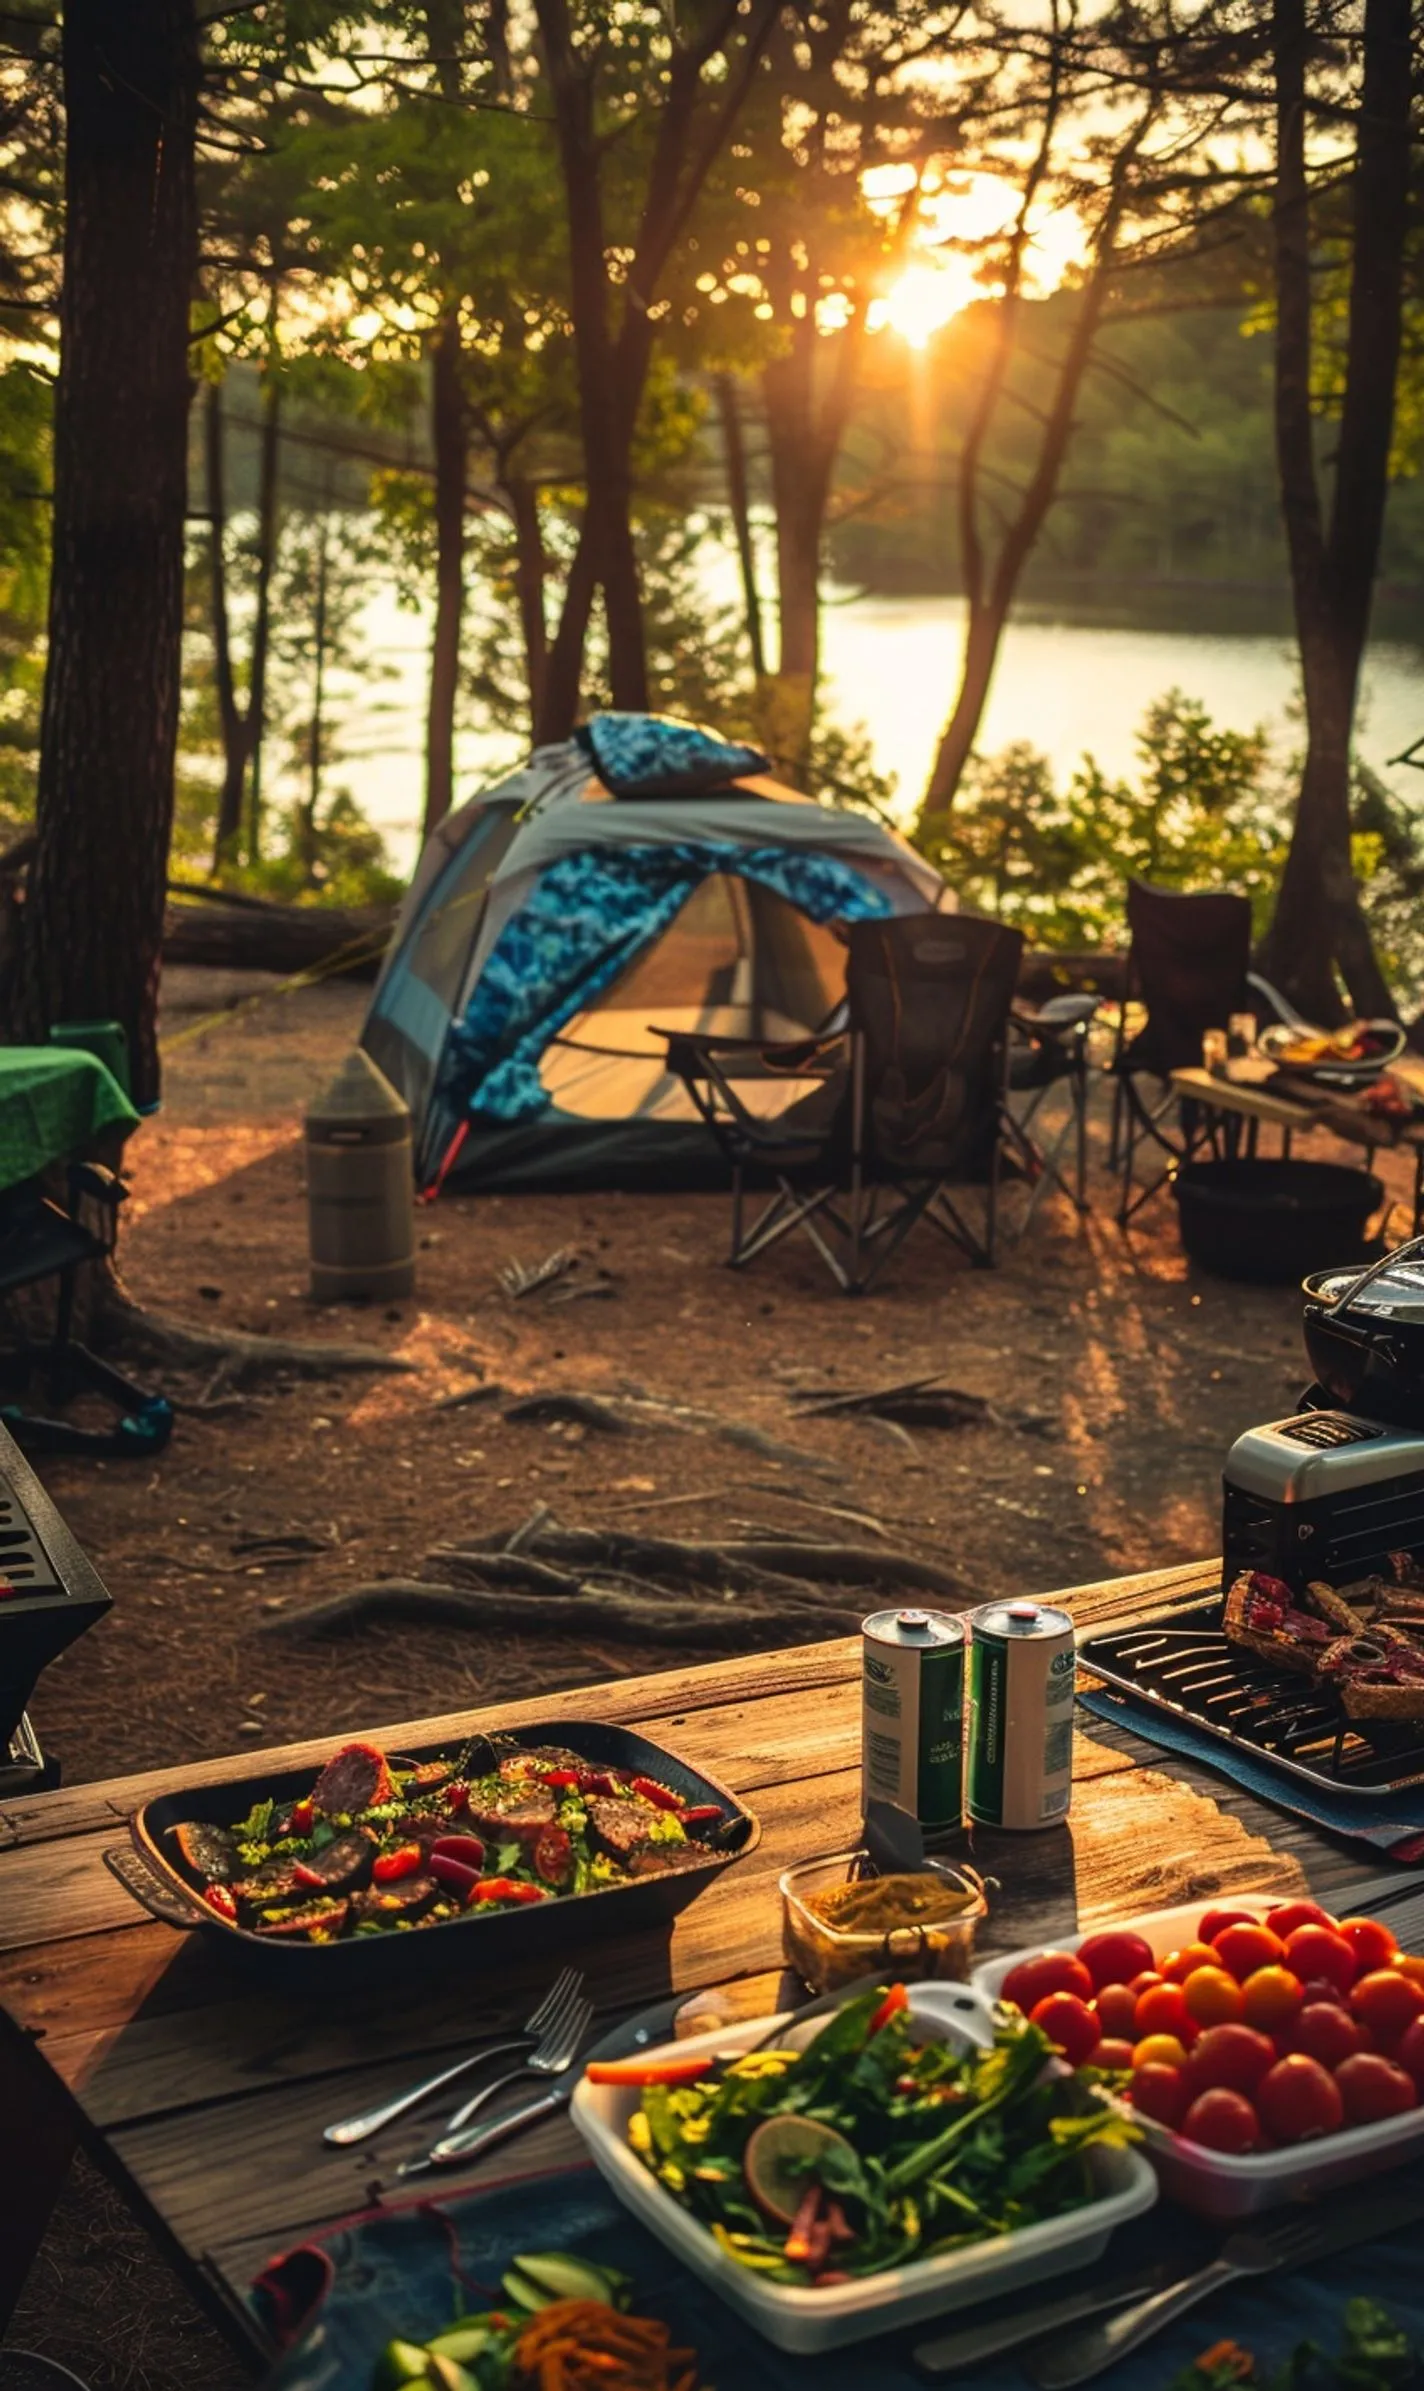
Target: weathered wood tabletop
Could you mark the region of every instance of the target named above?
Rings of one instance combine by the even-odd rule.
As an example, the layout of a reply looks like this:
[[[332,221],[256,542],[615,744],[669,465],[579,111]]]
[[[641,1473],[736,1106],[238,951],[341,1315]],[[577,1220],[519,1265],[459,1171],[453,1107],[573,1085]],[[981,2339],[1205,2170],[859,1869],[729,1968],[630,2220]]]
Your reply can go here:
[[[255,2363],[264,2355],[242,2295],[266,2257],[398,2187],[395,2164],[430,2140],[426,2112],[345,2153],[326,2149],[320,2129],[525,2016],[553,1971],[421,1987],[417,1945],[407,1989],[321,2000],[280,1996],[230,1971],[216,1950],[149,1920],[103,1866],[138,1802],[181,1785],[320,1761],[337,1739],[321,1742],[35,1796],[0,1814],[0,2327],[4,2324],[80,2138],[125,2192],[189,2284]],[[583,1716],[638,1726],[723,1779],[762,1819],[763,1840],[665,1929],[575,1951],[605,2021],[681,1988],[694,1997],[683,2022],[743,2004],[774,2006],[780,1978],[778,1874],[795,1860],[850,1845],[859,1824],[859,1640],[846,1639],[393,1727],[379,1738],[392,1748],[483,1727]],[[1342,1888],[1378,1872],[1378,1864],[1189,1764],[1083,1713],[1070,1824],[1032,1836],[974,1835],[974,1859],[1001,1882],[984,1949],[1226,1889]],[[1073,1590],[1065,1596],[1081,1627],[1170,1606],[1216,1579],[1204,1563]],[[566,2119],[539,2126],[518,2145],[520,2169],[562,2162],[578,2147]],[[442,2190],[510,2170],[508,2151],[496,2151],[469,2172],[441,2175]]]
[[[1319,1130],[1365,1147],[1367,1163],[1378,1148],[1405,1148],[1412,1153],[1414,1174],[1412,1234],[1419,1235],[1424,1214],[1424,1123],[1417,1120],[1394,1125],[1346,1103],[1313,1102],[1278,1091],[1275,1082],[1234,1082],[1197,1066],[1175,1070],[1170,1077],[1179,1096],[1198,1104],[1206,1114],[1227,1115],[1248,1124],[1248,1152],[1254,1152],[1255,1133],[1261,1124],[1277,1126],[1282,1132],[1282,1154],[1289,1156],[1294,1135]],[[1417,1094],[1424,1095],[1424,1080],[1411,1063],[1409,1068],[1392,1068]]]

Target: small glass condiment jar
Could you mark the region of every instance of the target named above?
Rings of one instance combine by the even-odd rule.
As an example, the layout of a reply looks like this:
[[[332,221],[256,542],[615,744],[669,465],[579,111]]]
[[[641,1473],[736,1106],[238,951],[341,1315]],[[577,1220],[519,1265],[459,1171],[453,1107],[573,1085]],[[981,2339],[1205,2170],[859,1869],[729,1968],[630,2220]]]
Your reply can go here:
[[[976,1923],[989,1912],[984,1885],[974,1869],[927,1857],[921,1866],[882,1878],[863,1849],[810,1860],[789,1868],[779,1879],[783,1919],[783,1953],[788,1963],[815,1992],[826,1992],[879,1970],[891,1970],[901,1980],[967,1979],[972,1958]],[[894,1887],[921,1886],[901,1905],[915,1908],[916,1916],[901,1923],[861,1922],[824,1913],[837,1907],[836,1896],[852,1886],[887,1884],[887,1899],[894,1901]]]

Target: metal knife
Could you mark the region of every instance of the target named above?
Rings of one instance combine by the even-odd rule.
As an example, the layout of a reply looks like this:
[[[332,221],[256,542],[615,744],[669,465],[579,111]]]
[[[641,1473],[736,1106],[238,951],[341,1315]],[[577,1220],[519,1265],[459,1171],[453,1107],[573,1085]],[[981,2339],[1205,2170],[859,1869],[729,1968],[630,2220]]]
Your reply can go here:
[[[920,2371],[931,2376],[946,2375],[987,2360],[1092,2315],[1139,2300],[1164,2287],[1171,2278],[1170,2266],[1164,2261],[1125,2276],[1095,2284],[1028,2308],[1023,2308],[980,2323],[970,2323],[913,2348],[913,2361]]]
[[[1312,2232],[1310,2204],[1300,2203],[1297,2214],[1305,2236],[1289,2233],[1290,2207],[1272,2213],[1257,2230],[1247,2218],[1216,2261],[1128,2308],[1121,2308],[1102,2323],[1043,2344],[1027,2359],[1026,2372],[1040,2391],[1064,2391],[1096,2377],[1214,2291],[1239,2278],[1283,2269],[1295,2270],[1424,2218],[1424,2189],[1416,2179],[1410,2189],[1383,2190],[1351,2199],[1347,2213],[1320,2211]],[[1262,2263],[1264,2253],[1257,2251],[1250,2267],[1231,2263],[1232,2242],[1267,2241],[1280,2235],[1279,2253]]]
[[[407,2160],[396,2170],[403,2179],[457,2163],[467,2164],[518,2132],[566,2107],[588,2063],[621,2060],[672,2038],[678,2013],[692,1996],[685,1990],[647,2008],[619,2024],[586,2051],[580,2061],[546,2089],[526,2097],[480,2125],[442,2140],[423,2156]]]

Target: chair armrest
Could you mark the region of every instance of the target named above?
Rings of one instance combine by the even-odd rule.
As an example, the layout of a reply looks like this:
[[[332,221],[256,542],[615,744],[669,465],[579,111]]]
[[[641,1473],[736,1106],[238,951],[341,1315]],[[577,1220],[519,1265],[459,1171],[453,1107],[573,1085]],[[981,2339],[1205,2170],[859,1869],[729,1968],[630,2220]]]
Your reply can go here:
[[[668,1029],[649,1023],[649,1032],[666,1040],[668,1068],[677,1073],[700,1068],[704,1074],[710,1065],[720,1061],[757,1060],[771,1070],[804,1071],[815,1068],[844,1047],[849,1032],[814,1033],[797,1040],[771,1041]]]
[[[104,1165],[88,1160],[69,1163],[68,1169],[68,1188],[71,1205],[82,1196],[88,1196],[115,1208],[128,1197],[128,1185]]]

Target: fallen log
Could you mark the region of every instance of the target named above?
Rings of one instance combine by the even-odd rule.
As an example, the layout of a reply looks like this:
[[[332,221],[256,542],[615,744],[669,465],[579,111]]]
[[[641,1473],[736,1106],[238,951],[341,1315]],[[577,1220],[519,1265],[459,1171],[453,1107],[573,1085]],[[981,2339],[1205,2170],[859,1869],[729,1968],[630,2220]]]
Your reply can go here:
[[[245,899],[239,903],[218,897],[200,902],[186,896],[166,905],[162,949],[164,963],[270,971],[286,976],[346,957],[350,977],[374,979],[396,918],[393,908],[348,909],[320,905],[300,906]]]

